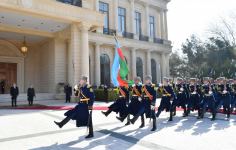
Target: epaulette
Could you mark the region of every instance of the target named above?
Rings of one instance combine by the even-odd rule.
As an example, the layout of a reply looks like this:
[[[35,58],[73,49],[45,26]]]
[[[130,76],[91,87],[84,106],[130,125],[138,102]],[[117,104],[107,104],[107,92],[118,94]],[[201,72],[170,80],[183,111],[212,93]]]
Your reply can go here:
[[[91,88],[92,86],[88,84],[87,87],[87,88]]]
[[[155,84],[152,84],[152,87],[155,87]]]

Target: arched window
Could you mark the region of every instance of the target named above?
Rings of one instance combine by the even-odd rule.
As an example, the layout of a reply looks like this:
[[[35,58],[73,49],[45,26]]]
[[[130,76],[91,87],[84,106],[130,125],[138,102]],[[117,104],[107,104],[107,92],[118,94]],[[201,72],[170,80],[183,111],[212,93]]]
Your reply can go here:
[[[110,60],[108,55],[107,54],[103,54],[100,56],[100,60],[101,74],[101,84],[105,85],[110,86],[110,82],[111,84],[110,79]]]
[[[136,68],[137,76],[141,77],[142,81],[143,79],[143,63],[141,58],[139,57],[137,57],[136,60]]]
[[[152,82],[156,84],[157,82],[157,65],[155,60],[153,59],[151,59],[151,72],[152,78]]]

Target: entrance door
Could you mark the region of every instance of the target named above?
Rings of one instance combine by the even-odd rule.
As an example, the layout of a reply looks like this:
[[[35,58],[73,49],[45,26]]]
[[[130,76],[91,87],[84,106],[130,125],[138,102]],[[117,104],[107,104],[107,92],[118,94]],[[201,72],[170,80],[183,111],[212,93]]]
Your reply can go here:
[[[10,88],[13,84],[17,82],[17,64],[15,63],[1,63],[0,61],[0,93],[3,94],[8,93],[10,92]]]

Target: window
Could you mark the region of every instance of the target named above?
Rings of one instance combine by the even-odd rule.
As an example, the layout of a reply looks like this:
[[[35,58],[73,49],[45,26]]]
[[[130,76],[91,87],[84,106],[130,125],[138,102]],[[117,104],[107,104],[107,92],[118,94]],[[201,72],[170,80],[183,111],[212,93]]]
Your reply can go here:
[[[126,9],[121,7],[119,7],[118,10],[118,31],[121,32],[125,32],[126,30]]]
[[[109,5],[108,4],[103,2],[99,2],[99,11],[105,15],[104,20],[104,30],[108,32],[109,24]]]
[[[136,30],[136,34],[141,34],[141,13],[140,13],[136,11],[135,14],[135,22]]]
[[[139,57],[137,57],[136,62],[136,66],[137,76],[141,77],[142,81],[143,79],[143,63],[141,58]]]
[[[108,55],[107,54],[103,54],[100,56],[100,60],[101,74],[101,84],[105,85],[110,86],[110,60]]]
[[[154,84],[157,84],[157,65],[155,60],[153,59],[151,59],[151,68],[152,80]]]
[[[151,38],[155,38],[155,27],[154,16],[149,16],[149,22],[150,34],[149,34]]]

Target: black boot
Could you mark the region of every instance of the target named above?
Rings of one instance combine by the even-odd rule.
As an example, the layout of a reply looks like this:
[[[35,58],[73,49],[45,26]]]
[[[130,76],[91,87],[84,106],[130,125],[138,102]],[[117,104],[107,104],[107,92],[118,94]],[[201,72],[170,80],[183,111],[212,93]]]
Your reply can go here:
[[[151,131],[155,131],[156,129],[156,119],[157,118],[153,119],[153,129],[152,127]]]
[[[134,124],[138,118],[140,116],[137,115],[135,116],[131,119],[130,120],[131,123]]]
[[[116,116],[116,117],[119,121],[123,122],[125,118],[124,117],[120,117]]]
[[[216,116],[217,115],[213,113],[212,116],[211,122],[212,121],[214,121]]]
[[[86,139],[94,137],[94,135],[92,134],[90,134],[85,137]]]
[[[170,117],[168,121],[173,121],[173,114],[172,113],[174,112],[170,111]]]
[[[128,115],[127,118],[127,124],[126,122],[125,126],[130,125],[130,115]]]
[[[187,112],[185,107],[184,110],[183,117],[187,117],[187,115],[188,117]]]
[[[62,128],[66,123],[70,121],[70,119],[71,118],[67,117],[65,119],[60,122],[58,122],[54,121],[55,124],[59,126],[59,128]]]
[[[145,125],[144,115],[141,115],[141,124],[139,128],[143,128]]]
[[[110,110],[105,111],[107,112],[102,111],[102,112],[106,117],[113,111],[109,109]]]

